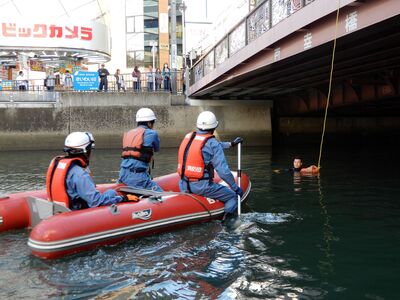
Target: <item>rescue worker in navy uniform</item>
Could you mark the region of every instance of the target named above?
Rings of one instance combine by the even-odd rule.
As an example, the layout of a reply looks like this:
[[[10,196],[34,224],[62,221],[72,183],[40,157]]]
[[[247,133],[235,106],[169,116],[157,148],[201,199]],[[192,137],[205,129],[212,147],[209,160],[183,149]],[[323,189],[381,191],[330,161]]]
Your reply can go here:
[[[243,196],[243,191],[236,183],[227,163],[223,150],[241,143],[243,139],[239,137],[235,138],[232,142],[219,142],[213,135],[214,131],[218,125],[218,121],[213,113],[209,111],[205,111],[200,113],[197,119],[197,126],[198,130],[187,134],[181,144],[179,149],[178,158],[178,172],[181,177],[180,184],[180,191],[187,192],[219,200],[224,202],[224,209],[225,213],[224,218],[235,215],[237,208],[237,195]],[[213,182],[214,168],[218,174],[230,187],[219,184]]]
[[[94,149],[94,139],[91,133],[87,132],[73,132],[66,137],[64,151],[67,155],[55,157],[51,162],[47,172],[46,183],[47,192],[49,200],[53,201],[66,207],[72,210],[76,210],[104,205],[109,205],[125,201],[135,201],[136,197],[132,195],[120,196],[113,190],[108,190],[102,193],[97,190],[88,167],[92,149]]]
[[[154,153],[159,151],[160,147],[160,141],[157,132],[153,128],[156,118],[154,112],[148,108],[142,108],[137,111],[136,116],[137,127],[124,134],[123,141],[123,146],[122,159],[120,167],[119,182],[131,187],[142,189],[152,190],[161,192],[163,191],[159,185],[151,179],[149,172],[149,169]]]

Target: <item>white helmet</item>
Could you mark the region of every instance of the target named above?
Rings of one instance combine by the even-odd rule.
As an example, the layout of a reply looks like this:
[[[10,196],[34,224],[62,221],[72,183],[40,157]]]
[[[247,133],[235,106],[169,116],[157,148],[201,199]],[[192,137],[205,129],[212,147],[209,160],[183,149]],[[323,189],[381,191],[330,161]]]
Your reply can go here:
[[[218,126],[218,122],[215,115],[212,112],[208,111],[204,111],[200,113],[197,119],[197,128],[201,130],[205,130],[214,129]]]
[[[156,117],[154,113],[151,109],[147,108],[142,108],[138,110],[136,114],[136,122],[144,122],[156,120]]]
[[[93,135],[89,132],[74,132],[69,134],[66,138],[64,151],[72,154],[87,153],[89,150],[94,149],[94,141]]]

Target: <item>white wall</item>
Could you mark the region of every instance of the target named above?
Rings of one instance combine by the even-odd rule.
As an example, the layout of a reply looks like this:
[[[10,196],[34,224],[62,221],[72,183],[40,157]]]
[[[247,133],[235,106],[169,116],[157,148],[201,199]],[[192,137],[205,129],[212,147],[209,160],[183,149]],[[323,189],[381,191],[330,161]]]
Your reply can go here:
[[[187,34],[186,48],[188,52],[192,49],[196,49],[200,55],[201,50],[207,51],[205,50],[215,45],[218,40],[219,40],[245,16],[246,16],[249,10],[249,0],[236,0],[224,1],[202,0],[185,0],[187,8],[186,13],[186,36]]]
[[[109,17],[111,44],[111,60],[105,64],[110,74],[115,74],[116,69],[120,69],[122,73],[131,73],[133,69],[126,69],[126,56],[125,15],[125,0],[108,0],[105,2],[108,7],[110,13]],[[97,71],[100,65],[89,65],[89,70],[93,71]]]

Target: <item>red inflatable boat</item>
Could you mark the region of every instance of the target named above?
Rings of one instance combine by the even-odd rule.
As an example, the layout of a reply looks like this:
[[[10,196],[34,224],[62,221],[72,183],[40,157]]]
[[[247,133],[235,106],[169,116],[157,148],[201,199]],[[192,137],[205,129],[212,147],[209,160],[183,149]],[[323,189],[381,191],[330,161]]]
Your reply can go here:
[[[0,232],[13,229],[32,228],[28,244],[35,256],[46,259],[58,258],[70,254],[92,249],[102,245],[114,244],[123,240],[153,234],[215,219],[222,219],[224,204],[216,199],[212,199],[192,194],[180,193],[178,185],[179,181],[178,173],[167,175],[154,179],[166,192],[160,192],[132,189],[128,187],[116,184],[109,184],[99,185],[98,190],[103,191],[110,188],[117,190],[119,194],[135,194],[140,196],[140,201],[121,203],[115,205],[92,208],[76,211],[72,211],[47,200],[46,190],[18,193],[0,197]],[[244,193],[243,202],[250,192],[251,183],[247,175],[242,172],[241,183]],[[214,181],[225,184],[217,175]],[[236,173],[232,172],[236,179]]]

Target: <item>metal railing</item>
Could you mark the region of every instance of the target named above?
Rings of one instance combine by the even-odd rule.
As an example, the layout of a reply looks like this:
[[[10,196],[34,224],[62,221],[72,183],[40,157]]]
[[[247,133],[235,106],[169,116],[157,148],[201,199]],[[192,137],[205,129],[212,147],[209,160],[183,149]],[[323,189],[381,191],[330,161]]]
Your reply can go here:
[[[112,92],[133,92],[137,93],[142,92],[172,92],[173,83],[172,80],[175,80],[176,94],[182,94],[185,88],[183,75],[182,71],[178,71],[174,72],[171,70],[169,80],[163,76],[162,78],[155,76],[154,77],[156,84],[150,83],[153,79],[152,73],[146,72],[141,73],[140,77],[136,82],[131,74],[126,73],[118,75],[123,77],[123,86],[118,86],[116,78],[114,75],[107,76],[107,91]],[[41,79],[7,80],[0,80],[0,93],[21,92],[19,93],[28,92],[36,92],[40,93],[45,91],[50,92],[83,92],[81,91],[75,91],[73,87],[66,87],[63,83],[56,79],[54,86],[49,86],[45,84],[45,78]],[[84,91],[87,92],[94,92],[92,91]]]
[[[121,74],[124,80],[125,91],[139,92],[172,92],[174,83],[176,87],[176,93],[181,94],[184,92],[184,80],[182,71],[170,71],[169,81],[164,77],[157,79],[157,75],[150,72],[142,72],[138,81],[134,81],[134,77],[130,74]],[[118,89],[118,85],[116,79],[114,75],[108,75],[108,91],[124,91],[122,88]],[[155,83],[154,82],[150,82],[155,79]],[[176,81],[173,83],[172,81]]]
[[[315,0],[266,0],[261,2],[243,19],[235,26],[215,45],[193,65],[190,71],[190,86],[198,81],[240,50],[255,40],[277,24]]]

